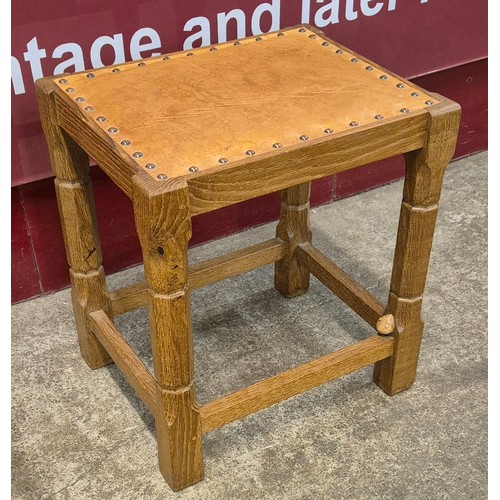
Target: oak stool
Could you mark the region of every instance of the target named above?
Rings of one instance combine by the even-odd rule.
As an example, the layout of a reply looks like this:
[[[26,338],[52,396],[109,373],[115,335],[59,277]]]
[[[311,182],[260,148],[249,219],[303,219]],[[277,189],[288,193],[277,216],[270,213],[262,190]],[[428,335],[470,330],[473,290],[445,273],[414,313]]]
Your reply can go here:
[[[423,329],[421,307],[443,176],[455,148],[461,107],[446,98],[430,93],[339,45],[311,26],[303,25],[259,36],[85,72],[42,79],[36,82],[43,128],[49,146],[72,286],[72,297],[81,355],[92,369],[115,363],[155,417],[160,470],[173,490],[180,490],[203,478],[202,434],[365,366],[375,363],[374,380],[389,396],[408,389],[414,380]],[[275,263],[275,287],[287,298],[307,292],[311,272],[376,330],[372,337],[201,406],[196,403],[189,291],[270,263]],[[309,221],[310,181],[399,154],[405,155],[406,172],[389,297],[386,307],[312,245]],[[87,155],[92,156],[100,167],[132,201],[143,254],[146,281],[109,293],[105,283]],[[281,211],[275,239],[188,267],[188,250],[192,216],[281,190]],[[114,325],[113,317],[146,305],[149,309],[154,375],[150,373]]]

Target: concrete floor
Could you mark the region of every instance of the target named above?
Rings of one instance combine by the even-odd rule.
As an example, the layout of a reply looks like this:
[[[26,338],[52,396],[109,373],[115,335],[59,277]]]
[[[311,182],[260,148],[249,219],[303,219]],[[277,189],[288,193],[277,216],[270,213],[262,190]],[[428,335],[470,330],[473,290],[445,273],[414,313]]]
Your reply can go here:
[[[411,389],[391,399],[371,382],[371,368],[365,368],[204,436],[205,480],[178,494],[172,493],[159,473],[153,419],[113,365],[93,372],[79,356],[68,290],[12,307],[12,419],[13,498],[18,499],[257,499],[482,499],[487,497],[487,370],[486,310],[487,155],[483,153],[453,163],[447,171],[424,303],[425,332],[417,379]],[[192,296],[198,398],[203,403],[368,336],[372,330],[314,278],[309,293],[293,300],[285,299],[273,289],[272,265],[194,292]],[[315,210],[312,217],[314,243],[384,303],[387,297],[402,185],[401,181]],[[193,263],[273,236],[273,223],[191,250]],[[150,368],[147,315],[141,310],[118,317],[117,324]],[[142,279],[141,266],[108,277],[111,289]]]

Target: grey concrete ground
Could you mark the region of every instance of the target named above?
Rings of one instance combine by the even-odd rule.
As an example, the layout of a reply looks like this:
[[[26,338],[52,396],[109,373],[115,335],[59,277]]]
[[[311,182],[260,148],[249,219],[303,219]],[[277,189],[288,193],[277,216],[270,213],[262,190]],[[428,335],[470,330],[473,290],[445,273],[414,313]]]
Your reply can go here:
[[[114,366],[91,372],[79,356],[68,290],[12,307],[13,498],[18,499],[301,499],[486,499],[487,453],[486,229],[487,159],[485,152],[452,164],[447,172],[424,304],[426,327],[417,380],[411,389],[391,399],[371,382],[371,368],[366,368],[204,436],[205,480],[178,494],[171,492],[158,471],[153,419]],[[192,293],[198,397],[202,403],[371,335],[371,330],[314,278],[309,293],[293,300],[284,299],[272,286],[272,265]],[[315,210],[311,217],[316,245],[384,302],[387,296],[402,184],[398,182]],[[193,263],[273,236],[274,223],[192,250]],[[146,363],[151,367],[146,312],[141,310],[119,317],[117,324]],[[140,266],[108,278],[111,289],[142,279]]]

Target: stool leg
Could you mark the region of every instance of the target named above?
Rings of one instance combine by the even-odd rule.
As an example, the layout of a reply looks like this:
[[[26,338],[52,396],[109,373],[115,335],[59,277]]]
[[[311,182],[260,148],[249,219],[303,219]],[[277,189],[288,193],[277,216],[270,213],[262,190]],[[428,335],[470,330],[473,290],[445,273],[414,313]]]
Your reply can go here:
[[[134,205],[136,225],[143,251],[145,272],[148,288],[148,300],[154,372],[157,383],[156,427],[160,470],[172,489],[178,491],[202,479],[203,475],[202,439],[201,419],[195,398],[194,371],[189,291],[187,282],[188,276],[188,243],[191,237],[191,224],[187,186],[168,191],[168,182],[156,182],[145,174],[134,177]]]
[[[105,281],[91,182],[88,174],[89,164],[87,154],[58,126],[54,97],[54,84],[49,78],[36,81],[36,87],[42,124],[48,145],[53,171],[56,177],[55,187],[72,286],[71,294],[77,329],[79,343],[82,356],[90,367],[94,369],[112,363],[112,359],[91,331],[89,324],[89,313],[98,310],[104,310],[111,318],[111,305]]]
[[[311,241],[312,235],[309,223],[309,203],[311,183],[307,182],[281,191],[280,219],[276,231],[276,236],[285,242],[286,248],[284,257],[275,263],[275,288],[286,297],[295,297],[304,293],[309,289],[310,274],[308,270],[298,262],[296,250],[299,244]]]
[[[460,108],[454,103],[445,102],[429,108],[429,118],[426,144],[423,149],[405,154],[406,172],[389,298],[386,312],[393,314],[396,324],[394,335],[395,343],[393,356],[375,364],[374,380],[387,394],[393,395],[410,387],[414,381],[423,331],[423,322],[421,318],[422,300],[426,279],[444,172],[454,151],[460,118]]]

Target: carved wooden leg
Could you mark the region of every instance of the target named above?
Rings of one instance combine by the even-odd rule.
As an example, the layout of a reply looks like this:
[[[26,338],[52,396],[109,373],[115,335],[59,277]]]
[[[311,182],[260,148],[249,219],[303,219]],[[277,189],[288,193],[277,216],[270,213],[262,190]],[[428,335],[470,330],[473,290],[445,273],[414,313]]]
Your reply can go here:
[[[307,182],[281,191],[281,201],[280,218],[275,235],[286,243],[286,252],[283,258],[275,263],[275,288],[286,297],[294,297],[304,293],[309,289],[310,274],[308,270],[298,262],[296,250],[299,244],[311,241],[311,232],[309,224],[309,200],[311,183]]]
[[[454,103],[444,102],[429,109],[429,116],[426,146],[421,150],[409,153],[405,156],[406,164],[406,176],[394,260],[389,298],[386,312],[393,314],[396,324],[394,335],[395,343],[393,356],[377,363],[374,372],[374,381],[388,394],[393,395],[410,387],[414,381],[423,330],[421,315],[422,298],[425,285],[442,183],[445,170],[455,148],[460,118],[460,107]]]
[[[195,397],[194,372],[189,290],[187,285],[188,273],[187,249],[191,234],[188,191],[186,186],[174,186],[169,190],[169,182],[157,182],[147,176],[138,174],[134,179],[134,206],[137,230],[142,246],[147,284],[154,371],[157,382],[157,401],[156,424],[160,470],[172,489],[178,491],[202,479],[203,471],[201,420]]]
[[[89,313],[98,310],[104,310],[111,318],[111,305],[105,281],[99,237],[97,227],[91,182],[88,174],[89,164],[87,155],[58,125],[54,99],[54,86],[49,78],[36,81],[36,86],[42,124],[48,145],[53,171],[56,177],[55,185],[67,258],[70,269],[72,288],[71,292],[81,354],[90,367],[94,369],[112,363],[111,358],[90,330]]]

